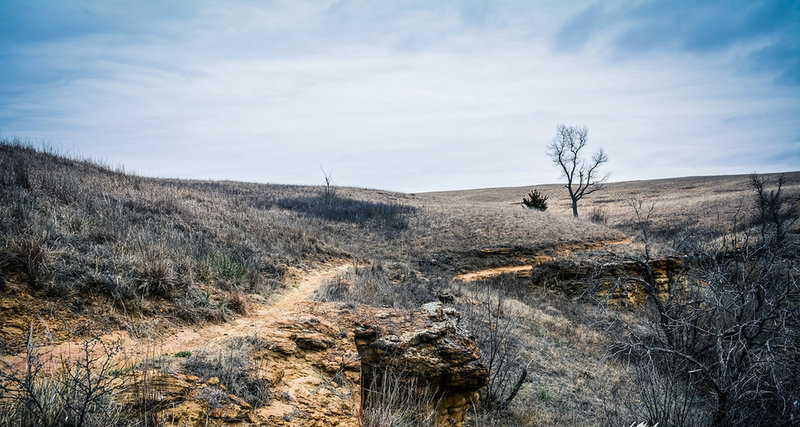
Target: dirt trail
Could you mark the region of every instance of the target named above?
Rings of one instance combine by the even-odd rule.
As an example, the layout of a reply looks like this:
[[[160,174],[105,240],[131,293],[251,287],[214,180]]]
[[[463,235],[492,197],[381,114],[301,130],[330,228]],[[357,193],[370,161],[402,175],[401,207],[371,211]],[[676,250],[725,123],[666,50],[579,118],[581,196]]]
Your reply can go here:
[[[156,338],[140,339],[133,337],[126,331],[118,331],[100,337],[101,342],[109,344],[116,343],[121,345],[123,351],[118,356],[135,362],[166,353],[172,354],[181,351],[194,351],[198,349],[213,351],[221,347],[226,337],[255,335],[259,331],[280,320],[299,303],[305,300],[326,280],[346,271],[353,266],[349,263],[327,265],[322,268],[308,272],[297,270],[289,273],[289,288],[268,305],[255,305],[248,314],[225,323],[191,326],[175,330],[168,335]],[[53,346],[47,346],[39,349],[39,354],[46,355],[44,366],[47,370],[60,365],[60,361],[68,357],[74,360],[82,356],[82,342],[66,342]],[[23,354],[4,357],[0,356],[0,368],[6,369],[9,364],[19,369],[25,366]],[[102,346],[94,345],[95,354],[102,352]]]
[[[534,266],[559,258],[564,257],[576,252],[601,249],[602,248],[617,245],[629,245],[632,241],[631,237],[620,240],[593,242],[589,244],[581,245],[564,245],[558,248],[555,255],[539,255],[526,259],[527,265],[522,265],[508,266],[485,269],[461,274],[455,276],[454,280],[469,282],[494,277],[506,273],[517,273],[532,270]]]
[[[260,305],[247,315],[222,324],[215,324],[181,330],[169,337],[162,339],[158,346],[160,353],[173,353],[186,350],[203,349],[209,351],[217,350],[226,338],[232,336],[251,336],[278,320],[284,319],[286,314],[295,308],[297,304],[307,299],[326,279],[330,279],[352,267],[352,264],[342,264],[308,272],[295,272],[296,279],[291,281],[296,284],[280,296],[270,305]]]

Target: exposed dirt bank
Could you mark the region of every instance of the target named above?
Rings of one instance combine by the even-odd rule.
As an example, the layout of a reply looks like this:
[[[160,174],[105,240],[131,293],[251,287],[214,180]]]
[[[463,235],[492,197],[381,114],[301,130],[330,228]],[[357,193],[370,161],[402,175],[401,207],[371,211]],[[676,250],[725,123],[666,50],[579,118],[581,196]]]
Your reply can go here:
[[[505,266],[485,269],[461,274],[454,276],[455,280],[463,281],[467,282],[491,278],[506,273],[521,273],[530,271],[537,265],[560,258],[568,256],[576,252],[601,249],[605,247],[620,245],[629,245],[632,241],[631,237],[626,239],[606,241],[592,242],[585,244],[572,244],[560,246],[555,252],[555,254],[543,254],[530,257],[516,257],[518,260],[526,263],[526,265]],[[499,249],[483,250],[488,254],[496,254],[508,256],[513,255],[510,249],[501,248]]]

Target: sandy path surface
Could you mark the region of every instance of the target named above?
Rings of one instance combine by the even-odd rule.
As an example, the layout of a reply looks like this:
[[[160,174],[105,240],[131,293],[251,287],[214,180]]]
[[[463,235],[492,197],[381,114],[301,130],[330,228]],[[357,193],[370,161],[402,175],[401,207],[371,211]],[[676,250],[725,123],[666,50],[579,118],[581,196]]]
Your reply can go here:
[[[217,349],[226,338],[232,336],[252,336],[276,321],[284,319],[286,314],[294,309],[298,303],[307,300],[316,289],[326,280],[346,271],[351,267],[350,263],[341,265],[331,266],[309,272],[295,272],[296,279],[292,281],[294,285],[281,295],[270,305],[259,305],[246,315],[225,323],[207,325],[179,330],[173,335],[163,338],[156,344],[159,354],[199,349],[210,351]]]
[[[455,275],[454,280],[468,282],[490,278],[506,273],[517,273],[526,271],[530,271],[537,265],[562,257],[568,256],[573,253],[582,251],[595,250],[616,245],[627,245],[633,242],[631,238],[627,238],[621,240],[596,242],[585,246],[566,245],[558,249],[556,256],[544,255],[535,256],[527,260],[528,264],[524,265],[498,267]]]
[[[130,336],[127,331],[119,331],[99,337],[103,343],[111,344],[116,343],[122,346],[123,351],[117,356],[133,361],[139,361],[148,357],[153,357],[166,353],[172,354],[181,351],[193,351],[200,349],[211,351],[220,347],[227,337],[253,335],[277,321],[281,319],[299,303],[307,299],[324,281],[348,270],[352,265],[348,263],[332,264],[309,272],[298,271],[290,272],[288,289],[268,305],[253,305],[248,314],[225,323],[191,326],[173,330],[169,334],[157,338],[139,339]],[[44,346],[39,349],[39,354],[43,355],[45,370],[60,365],[61,361],[67,357],[75,360],[82,355],[82,344],[78,342],[66,342],[53,346]],[[26,365],[23,355],[0,357],[0,369],[7,369],[11,366],[19,370]],[[95,345],[93,354],[103,353],[102,345]]]

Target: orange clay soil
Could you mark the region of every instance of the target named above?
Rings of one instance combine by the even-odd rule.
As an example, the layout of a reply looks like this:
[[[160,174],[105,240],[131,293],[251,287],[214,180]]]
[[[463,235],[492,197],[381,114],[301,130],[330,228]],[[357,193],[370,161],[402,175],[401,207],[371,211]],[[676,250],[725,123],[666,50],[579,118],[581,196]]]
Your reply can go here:
[[[528,264],[524,265],[507,266],[492,268],[455,275],[454,280],[468,282],[490,278],[506,273],[517,273],[532,270],[534,266],[559,258],[564,257],[576,252],[601,249],[602,248],[615,245],[629,245],[632,241],[631,237],[626,239],[618,240],[593,242],[586,244],[573,244],[563,245],[559,247],[554,255],[539,255],[522,260]]]

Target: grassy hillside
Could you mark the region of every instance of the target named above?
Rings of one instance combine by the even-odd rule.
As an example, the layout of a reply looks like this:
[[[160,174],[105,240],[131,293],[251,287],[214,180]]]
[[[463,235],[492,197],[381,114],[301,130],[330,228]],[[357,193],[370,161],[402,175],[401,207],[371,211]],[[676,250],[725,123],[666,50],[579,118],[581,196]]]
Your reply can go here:
[[[420,260],[441,259],[439,269],[466,269],[471,261],[457,254],[478,252],[487,247],[520,246],[543,249],[563,243],[614,238],[619,234],[611,229],[550,214],[526,211],[512,206],[485,206],[468,203],[439,202],[404,194],[353,188],[331,188],[327,196],[323,187],[173,180],[142,177],[8,141],[0,142],[0,274],[4,277],[5,291],[1,296],[4,323],[0,329],[0,349],[19,349],[26,324],[45,313],[57,338],[65,337],[64,329],[128,327],[142,319],[157,317],[168,323],[220,321],[245,310],[248,300],[260,301],[282,286],[282,278],[288,268],[303,269],[336,258],[352,258],[367,262],[403,262],[416,267]]]
[[[797,278],[798,225],[795,207],[800,203],[800,172],[786,173],[780,218],[789,219],[786,236],[770,240],[769,224],[754,220],[755,202],[748,176],[705,177],[614,183],[580,203],[582,219],[572,219],[566,192],[561,185],[535,186],[550,199],[548,212],[524,209],[519,203],[532,187],[469,190],[411,195],[368,189],[146,178],[6,140],[0,144],[0,356],[23,350],[29,330],[43,331],[50,342],[97,336],[102,331],[123,330],[133,337],[161,337],[200,323],[221,323],[246,314],[284,290],[289,276],[346,261],[356,266],[321,285],[314,298],[356,310],[364,305],[410,310],[438,297],[461,312],[461,325],[472,332],[490,368],[492,384],[481,392],[481,404],[468,419],[469,425],[625,425],[646,420],[671,425],[746,423],[766,413],[783,422],[800,413],[778,401],[800,396],[797,362],[800,296]],[[210,363],[230,356],[181,348],[187,362],[145,360],[130,369],[134,377],[158,365],[165,376],[178,372],[230,381],[229,390],[256,385],[262,398],[252,400],[256,407],[270,398],[291,400],[291,396],[270,396],[269,384],[246,346],[236,350],[236,367]],[[741,411],[723,406],[728,388],[720,388],[713,375],[686,376],[703,370],[651,352],[676,330],[687,338],[679,350],[733,379],[742,376],[739,364],[718,366],[705,359],[714,349],[706,345],[717,337],[730,354],[770,360],[769,371],[740,362],[754,373],[731,386]],[[28,402],[4,382],[14,376],[0,376],[0,425],[14,425],[20,419],[5,415],[25,413]],[[651,216],[636,224],[630,200],[634,198],[655,206]],[[738,341],[714,329],[745,318]],[[151,425],[152,418],[116,418],[119,425]],[[613,302],[610,296],[640,295],[641,305]],[[661,301],[655,288],[665,276],[672,291]],[[257,336],[236,336],[237,342],[257,342]],[[658,242],[641,239],[643,225]],[[768,191],[774,191],[777,175],[768,175]],[[455,280],[461,273],[472,273],[478,280]],[[216,371],[235,370],[227,379]],[[666,328],[663,319],[680,319]],[[655,257],[671,255],[667,264]],[[203,402],[210,412],[213,398]],[[651,283],[650,295],[641,289]],[[661,271],[669,263],[675,271]]]
[[[707,228],[727,222],[736,214],[743,215],[752,208],[752,191],[749,175],[685,177],[653,180],[618,182],[606,184],[603,190],[594,193],[579,202],[579,216],[589,219],[595,211],[606,220],[604,224],[630,232],[634,214],[629,202],[635,199],[643,201],[645,205],[655,204],[654,214],[651,219],[659,232],[663,234],[670,234],[678,230],[698,225]],[[564,215],[571,215],[571,205],[567,190],[559,183],[533,186],[494,188],[429,193],[419,196],[448,200],[454,203],[485,203],[495,205],[518,205],[533,187],[548,197],[549,211]],[[782,175],[785,179],[784,193],[789,200],[800,200],[800,171],[777,174],[767,174],[761,175],[773,183]]]

